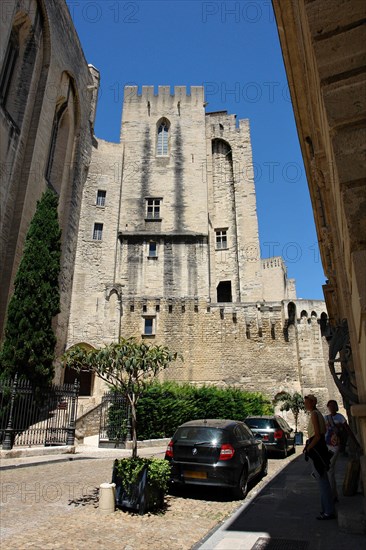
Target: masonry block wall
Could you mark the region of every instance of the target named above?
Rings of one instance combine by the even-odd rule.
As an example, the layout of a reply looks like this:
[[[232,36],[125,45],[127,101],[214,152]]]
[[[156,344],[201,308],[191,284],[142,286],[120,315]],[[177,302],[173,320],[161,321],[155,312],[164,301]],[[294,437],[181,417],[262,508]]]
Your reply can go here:
[[[88,342],[95,346],[118,339],[118,332],[120,313],[120,296],[122,287],[120,283],[115,283],[116,277],[116,260],[120,253],[120,244],[117,231],[119,210],[121,169],[123,156],[123,148],[119,145],[98,140],[97,146],[93,147],[93,158],[86,183],[84,188],[79,227],[79,236],[76,254],[71,312],[69,325],[68,348],[72,342]],[[93,239],[94,227],[95,222],[103,225],[103,240]],[[97,205],[98,189],[106,192],[105,202],[103,206]]]
[[[324,366],[324,349],[327,345],[321,334],[319,321],[325,310],[324,301],[311,301],[313,316],[298,318],[289,328],[285,304],[280,302],[248,304],[214,305],[203,301],[185,300],[156,301],[150,300],[127,301],[123,306],[121,329],[123,336],[143,337],[147,342],[167,345],[173,350],[182,353],[184,362],[178,361],[163,374],[163,378],[200,384],[232,385],[241,387],[249,391],[262,391],[272,398],[280,391],[300,391],[317,393],[323,406],[336,389],[334,383],[327,375]],[[156,335],[144,336],[144,314],[152,315],[156,320]],[[295,301],[298,310],[309,305],[309,301]]]
[[[298,317],[292,323],[287,314],[286,303],[280,302],[248,304],[214,305],[205,300],[183,299],[147,299],[139,298],[122,298],[122,305],[115,301],[109,302],[113,319],[108,320],[105,315],[105,325],[95,323],[95,316],[84,320],[84,325],[75,326],[69,340],[70,345],[86,342],[99,346],[110,340],[115,340],[120,336],[141,339],[148,343],[167,345],[171,350],[182,354],[184,360],[176,362],[160,376],[162,380],[240,387],[249,391],[260,391],[272,398],[280,391],[315,393],[319,398],[320,405],[324,410],[328,398],[340,399],[338,392],[326,366],[325,357],[327,343],[321,332],[320,317],[325,311],[324,301],[314,301],[310,303],[309,317]],[[154,335],[144,335],[144,320],[147,316],[154,319]],[[309,307],[309,301],[296,300],[298,314],[305,307]],[[100,382],[95,380],[95,394],[101,396],[105,388]]]
[[[296,289],[295,280],[287,278],[287,271],[286,266],[282,257],[273,257],[261,260],[262,268],[263,292],[263,299],[267,301],[272,301],[278,299],[278,295],[288,299],[296,299]]]
[[[49,2],[38,0],[19,1],[10,0],[2,5],[0,63],[1,70],[0,91],[1,170],[0,201],[1,206],[0,219],[0,334],[2,334],[13,283],[22,255],[25,237],[36,208],[37,201],[49,185],[59,194],[59,213],[62,232],[62,268],[60,281],[61,299],[61,312],[57,319],[58,355],[65,347],[71,295],[73,269],[80,211],[82,189],[90,161],[96,98],[99,79],[99,72],[87,64],[69,12],[65,1]]]

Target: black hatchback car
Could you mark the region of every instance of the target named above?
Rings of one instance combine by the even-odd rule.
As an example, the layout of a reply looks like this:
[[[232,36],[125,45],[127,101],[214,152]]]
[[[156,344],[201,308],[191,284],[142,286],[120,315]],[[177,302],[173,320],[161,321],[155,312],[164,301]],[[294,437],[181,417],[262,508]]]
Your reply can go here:
[[[295,443],[295,432],[282,417],[275,415],[271,416],[253,416],[245,418],[245,423],[251,430],[256,437],[261,438],[268,451],[278,451],[285,457],[287,457],[289,450],[296,452]]]
[[[267,474],[267,455],[265,447],[260,439],[255,439],[251,431],[243,422],[218,419],[193,420],[183,424],[176,431],[167,448],[165,458],[171,462],[171,483],[176,486],[185,485],[201,485],[228,488],[232,490],[235,497],[241,499],[245,497],[247,492],[248,482],[256,476],[263,476]]]

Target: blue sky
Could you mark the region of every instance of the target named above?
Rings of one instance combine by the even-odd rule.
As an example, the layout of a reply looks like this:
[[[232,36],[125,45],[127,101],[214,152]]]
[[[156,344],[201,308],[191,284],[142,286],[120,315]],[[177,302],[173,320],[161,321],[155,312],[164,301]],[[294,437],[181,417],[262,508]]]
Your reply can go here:
[[[270,0],[251,1],[141,0],[67,0],[87,61],[97,67],[101,73],[101,85],[95,130],[98,137],[111,141],[119,141],[123,93],[125,84],[148,85],[203,85],[206,91],[207,111],[224,110],[250,120],[262,258],[279,254],[285,258],[289,276],[296,278],[298,298],[323,299],[321,286],[325,280],[320,260],[312,211],[275,21]]]

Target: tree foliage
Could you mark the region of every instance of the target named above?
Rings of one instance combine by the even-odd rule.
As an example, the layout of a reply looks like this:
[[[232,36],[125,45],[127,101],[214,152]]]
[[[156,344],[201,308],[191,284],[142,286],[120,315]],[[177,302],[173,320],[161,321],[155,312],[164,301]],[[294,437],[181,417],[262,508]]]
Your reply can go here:
[[[298,418],[301,411],[305,409],[304,404],[304,398],[300,393],[296,392],[293,395],[288,392],[282,392],[277,394],[274,400],[274,404],[282,403],[280,410],[283,411],[289,411],[289,410],[293,413],[295,421],[295,430],[297,433],[298,422]]]
[[[170,363],[178,358],[179,354],[170,352],[167,347],[158,345],[150,346],[143,342],[139,343],[133,338],[122,339],[117,343],[112,343],[101,349],[86,349],[76,346],[67,351],[64,357],[64,365],[79,371],[91,371],[118,391],[127,396],[131,406],[132,438],[133,442],[132,455],[134,459],[137,455],[137,436],[136,431],[137,427],[136,408],[138,400],[149,383],[163,370],[168,367]]]
[[[40,387],[51,382],[54,374],[53,362],[56,339],[52,326],[52,320],[60,311],[59,281],[61,248],[61,233],[58,221],[58,215],[57,211],[58,199],[53,191],[47,190],[38,202],[35,214],[30,224],[25,243],[22,259],[14,282],[14,293],[9,303],[4,341],[0,354],[1,377],[13,377],[16,372],[21,376],[30,380],[33,386]]]

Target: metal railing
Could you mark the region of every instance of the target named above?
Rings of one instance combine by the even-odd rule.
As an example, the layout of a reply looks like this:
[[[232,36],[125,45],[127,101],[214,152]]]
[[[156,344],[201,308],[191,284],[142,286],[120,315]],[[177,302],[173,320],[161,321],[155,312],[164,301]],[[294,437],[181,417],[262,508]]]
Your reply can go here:
[[[40,445],[49,446],[74,444],[79,385],[76,379],[74,384],[50,385],[44,388],[33,388],[30,382],[19,378],[16,374],[14,379],[0,380],[0,440],[3,450],[9,450],[16,446],[25,446],[29,447]]]
[[[130,407],[126,396],[115,392],[106,392],[102,397],[100,417],[99,442],[99,447],[112,447],[114,448],[123,447],[125,442],[131,439]]]

